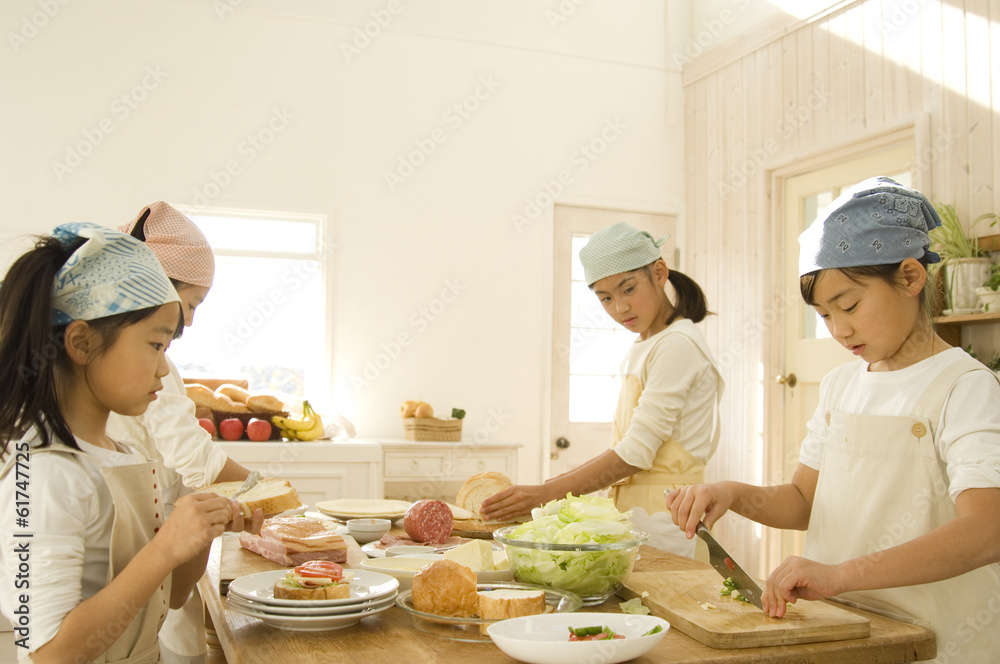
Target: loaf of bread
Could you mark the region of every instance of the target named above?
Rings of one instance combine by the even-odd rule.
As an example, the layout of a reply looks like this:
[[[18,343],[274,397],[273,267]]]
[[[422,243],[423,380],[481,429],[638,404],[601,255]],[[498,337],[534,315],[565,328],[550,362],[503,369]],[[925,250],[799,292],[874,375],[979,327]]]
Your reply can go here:
[[[246,389],[236,385],[227,383],[216,387],[215,394],[227,397],[237,403],[241,403],[245,404],[250,394]]]
[[[241,507],[245,518],[251,518],[255,508],[261,508],[265,517],[275,515],[285,511],[302,507],[301,501],[297,493],[287,480],[267,478],[258,481],[250,490],[236,498]],[[200,491],[205,492],[211,492],[231,499],[242,487],[243,482],[235,481],[212,484]]]
[[[543,613],[546,611],[545,592],[541,590],[528,590],[498,589],[489,591],[482,591],[478,593],[478,611],[481,618],[499,620]]]
[[[459,507],[472,513],[475,519],[481,519],[480,508],[485,499],[512,486],[511,479],[504,474],[497,472],[487,472],[474,475],[467,480],[460,489],[456,497],[456,502]]]
[[[476,575],[470,568],[450,560],[442,559],[427,565],[414,575],[412,583],[412,599],[414,608],[423,612],[439,615],[461,617],[473,617],[479,609]]]
[[[260,394],[249,394],[245,400],[246,406],[253,412],[263,412],[267,413],[282,412],[286,410],[285,405],[282,401],[273,395],[260,393]]]
[[[226,395],[213,392],[203,385],[195,383],[186,384],[186,392],[188,397],[198,406],[208,408],[212,410],[227,413],[245,413],[250,412],[248,407],[244,404],[236,402]]]

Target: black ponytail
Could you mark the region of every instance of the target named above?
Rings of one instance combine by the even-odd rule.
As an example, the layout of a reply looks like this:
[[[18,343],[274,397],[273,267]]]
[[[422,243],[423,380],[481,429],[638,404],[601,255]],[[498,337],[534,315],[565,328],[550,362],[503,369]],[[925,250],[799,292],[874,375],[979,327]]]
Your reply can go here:
[[[75,440],[59,409],[56,390],[56,367],[67,362],[63,340],[66,326],[51,326],[52,308],[51,304],[52,288],[56,273],[69,257],[75,247],[66,247],[53,237],[42,237],[36,243],[34,249],[19,257],[9,269],[0,288],[0,459],[12,440],[20,439],[32,426],[38,429],[43,445],[48,445],[53,437],[66,445],[77,447]]]
[[[676,270],[669,270],[668,279],[676,294],[676,300],[673,312],[666,322],[668,326],[679,318],[685,318],[699,324],[709,313],[707,299],[699,285],[688,276]]]

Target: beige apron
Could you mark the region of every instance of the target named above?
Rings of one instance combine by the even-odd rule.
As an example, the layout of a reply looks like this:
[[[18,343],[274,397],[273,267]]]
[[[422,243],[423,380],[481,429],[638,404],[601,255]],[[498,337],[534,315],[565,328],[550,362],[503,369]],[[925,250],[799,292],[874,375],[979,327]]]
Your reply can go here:
[[[834,410],[827,413],[827,422],[833,437],[824,450],[803,556],[822,563],[835,564],[892,547],[919,537],[955,518],[957,512],[948,492],[948,478],[934,446],[935,431],[945,400],[956,379],[967,371],[987,369],[971,358],[950,366],[926,389],[910,416],[853,415]],[[837,599],[930,628],[937,634],[937,663],[996,664],[1000,655],[1000,564],[991,564],[954,578],[938,582],[905,587],[844,593]]]
[[[649,516],[666,510],[665,492],[687,485],[704,483],[705,465],[684,448],[672,435],[660,445],[649,469],[640,471],[613,484],[608,495],[614,499],[616,507],[623,512],[641,506]],[[644,386],[639,376],[629,372],[623,376],[622,386],[612,426],[612,449],[620,443],[630,427],[634,411],[638,405]],[[708,560],[707,548],[699,538],[695,541],[696,552],[690,550],[690,543],[684,545],[682,532],[678,529],[679,540],[675,552],[694,557],[699,560]],[[719,375],[710,352],[700,339],[685,334],[686,338],[693,340]],[[720,433],[719,423],[717,419],[713,436],[713,447],[717,446]],[[720,387],[716,397],[716,416],[722,391],[722,380],[719,376]],[[684,334],[681,330],[667,334]]]
[[[113,501],[115,512],[111,534],[107,583],[111,582],[141,548],[147,544],[163,524],[164,518],[156,465],[135,454],[139,462],[131,465],[106,467],[98,464]],[[90,639],[110,641],[107,651],[95,660],[95,664],[154,664],[159,662],[158,631],[167,614],[171,579],[169,575],[132,620],[110,623],[102,633],[93,634]],[[88,456],[85,452],[54,442],[44,448],[32,448],[31,456],[43,453],[66,453]],[[0,474],[0,479],[15,465],[9,458]]]

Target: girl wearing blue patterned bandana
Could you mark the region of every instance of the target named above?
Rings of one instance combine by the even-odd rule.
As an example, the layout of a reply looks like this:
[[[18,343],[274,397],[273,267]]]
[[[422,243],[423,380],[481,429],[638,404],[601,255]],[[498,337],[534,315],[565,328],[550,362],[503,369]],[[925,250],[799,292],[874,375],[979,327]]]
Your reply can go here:
[[[695,556],[696,542],[686,540],[665,510],[664,491],[683,485],[704,482],[704,467],[717,448],[719,438],[718,405],[724,385],[716,363],[701,332],[694,326],[707,315],[707,302],[698,284],[677,270],[669,270],[660,255],[660,247],[667,238],[657,239],[625,223],[619,223],[593,234],[579,254],[587,282],[610,318],[638,336],[622,365],[622,386],[613,422],[612,449],[569,472],[536,486],[512,487],[485,500],[481,511],[485,519],[509,520],[551,500],[565,497],[567,493],[584,494],[611,486],[611,495],[620,511],[632,511],[632,521],[650,535],[650,544],[689,557]],[[677,297],[672,303],[664,288],[669,280]]]
[[[39,662],[89,661],[143,663],[160,661],[156,635],[169,607],[182,605],[204,570],[210,541],[228,528],[243,530],[242,510],[229,500],[208,494],[195,494],[180,500],[165,520],[157,465],[106,435],[109,412],[138,416],[155,400],[168,370],[164,352],[182,322],[179,298],[153,252],[132,237],[91,224],[66,224],[12,264],[0,288],[0,596],[0,611],[13,623],[19,660]]]
[[[803,298],[824,320],[832,336],[860,359],[829,372],[820,385],[819,403],[802,444],[799,463],[790,484],[761,488],[729,481],[682,489],[667,496],[674,519],[691,537],[700,518],[710,527],[729,509],[771,527],[808,530],[803,556],[787,558],[768,576],[762,606],[771,616],[784,616],[787,602],[831,597],[927,626],[937,634],[938,663],[995,664],[1000,648],[1000,388],[995,375],[961,349],[951,347],[935,333],[925,300],[927,264],[940,260],[929,248],[929,231],[942,223],[924,195],[884,178],[872,178],[841,194],[800,237],[800,284]]]

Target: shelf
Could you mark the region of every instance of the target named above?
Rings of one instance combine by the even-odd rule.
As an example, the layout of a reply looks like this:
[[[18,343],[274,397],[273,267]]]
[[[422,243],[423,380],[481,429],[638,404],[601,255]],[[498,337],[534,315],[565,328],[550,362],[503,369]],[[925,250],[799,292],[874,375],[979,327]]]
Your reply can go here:
[[[936,316],[933,320],[936,325],[964,325],[1000,322],[1000,312],[991,312],[989,313],[984,313],[944,316]]]

